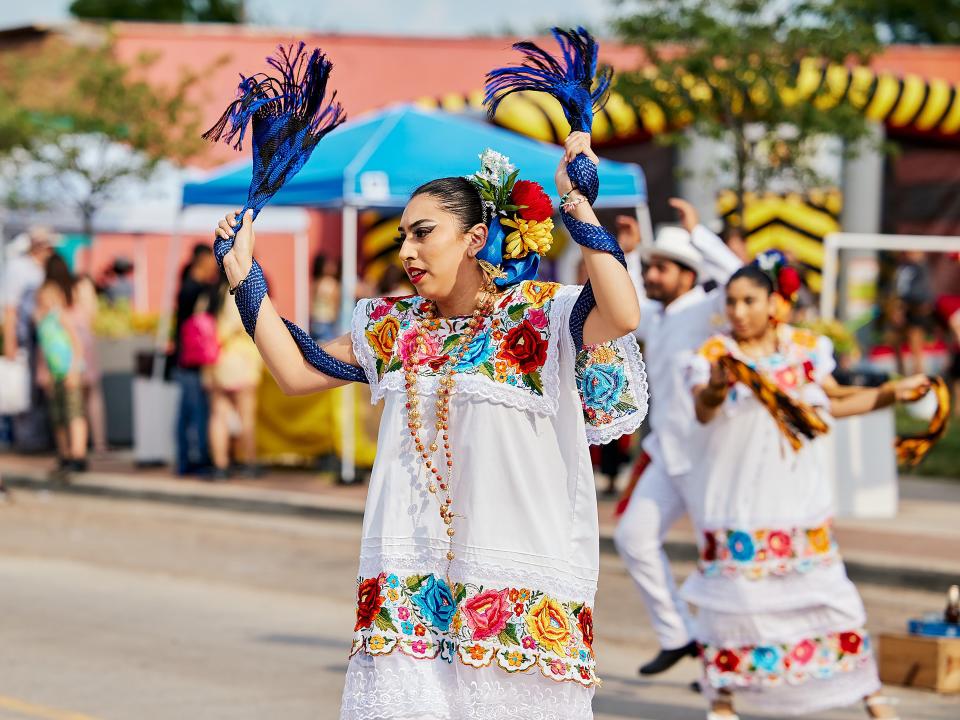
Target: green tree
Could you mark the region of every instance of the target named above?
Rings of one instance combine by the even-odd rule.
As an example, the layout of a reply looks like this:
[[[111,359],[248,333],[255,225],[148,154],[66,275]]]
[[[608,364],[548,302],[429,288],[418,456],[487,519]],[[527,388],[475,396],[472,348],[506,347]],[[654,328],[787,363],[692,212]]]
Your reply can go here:
[[[809,163],[815,144],[827,135],[842,138],[846,152],[851,154],[870,129],[860,109],[832,97],[827,83],[814,87],[797,86],[798,70],[802,62],[830,63],[865,62],[878,46],[874,27],[827,0],[621,0],[616,29],[625,42],[642,46],[648,61],[644,67],[617,75],[616,89],[639,105],[653,104],[663,112],[670,131],[663,136],[663,142],[685,143],[684,129],[689,128],[704,136],[731,143],[731,159],[719,169],[732,173],[741,219],[745,192],[763,190],[774,177],[791,177],[801,186],[821,182]]]
[[[73,0],[70,6],[70,11],[75,17],[90,19],[134,20],[147,20],[169,22],[206,22],[239,23],[244,21],[244,0]]]
[[[0,55],[0,164],[9,205],[24,207],[73,207],[83,219],[84,231],[91,234],[96,212],[127,183],[149,179],[163,160],[180,163],[196,155],[203,145],[199,135],[199,110],[187,97],[195,76],[184,73],[173,86],[159,87],[146,81],[146,72],[156,59],[144,55],[128,65],[117,59],[109,42],[95,47],[54,40],[42,47],[12,51]]]
[[[960,44],[960,0],[838,0],[838,4],[854,16],[877,27],[884,42],[914,44]]]

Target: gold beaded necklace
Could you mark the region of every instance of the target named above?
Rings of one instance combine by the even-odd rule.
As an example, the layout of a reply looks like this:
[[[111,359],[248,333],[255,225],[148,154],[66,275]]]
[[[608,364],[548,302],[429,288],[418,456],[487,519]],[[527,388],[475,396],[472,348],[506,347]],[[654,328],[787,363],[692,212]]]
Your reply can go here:
[[[468,322],[467,328],[460,336],[456,350],[449,355],[440,378],[436,406],[436,435],[433,442],[427,444],[421,439],[420,431],[423,425],[417,384],[418,376],[417,368],[427,351],[427,332],[438,330],[440,326],[434,303],[427,299],[423,305],[424,320],[416,325],[416,352],[409,355],[404,362],[405,388],[407,395],[406,409],[408,416],[408,427],[417,453],[426,469],[428,478],[428,491],[438,499],[440,516],[447,527],[448,549],[446,556],[448,583],[450,563],[456,558],[452,548],[455,530],[452,526],[455,515],[452,510],[451,482],[454,464],[454,459],[449,437],[449,405],[454,386],[454,369],[459,364],[493,306],[493,300],[486,290]],[[434,461],[441,438],[444,452],[445,475]]]

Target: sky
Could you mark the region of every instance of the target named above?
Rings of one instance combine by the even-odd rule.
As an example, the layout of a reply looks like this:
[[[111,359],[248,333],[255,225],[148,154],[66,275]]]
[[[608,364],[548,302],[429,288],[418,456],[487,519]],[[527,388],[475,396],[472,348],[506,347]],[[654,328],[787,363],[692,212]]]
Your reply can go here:
[[[605,21],[611,14],[611,0],[484,0],[480,2],[465,2],[454,0],[345,0],[247,0],[247,13],[253,23],[285,27],[301,27],[329,32],[416,35],[426,36],[518,33],[525,34],[554,25],[585,24],[601,35]],[[0,28],[35,22],[53,22],[68,19],[69,0],[0,0]]]

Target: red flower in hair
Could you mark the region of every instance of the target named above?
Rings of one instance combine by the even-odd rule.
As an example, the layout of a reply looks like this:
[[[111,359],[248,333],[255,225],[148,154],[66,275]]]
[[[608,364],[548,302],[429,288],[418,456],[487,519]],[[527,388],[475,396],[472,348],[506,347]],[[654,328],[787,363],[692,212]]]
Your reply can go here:
[[[552,202],[540,184],[531,181],[519,180],[514,184],[511,195],[511,202],[520,208],[516,213],[523,219],[541,222],[551,217],[553,213]]]
[[[784,266],[779,270],[777,281],[779,293],[784,297],[791,300],[799,290],[801,286],[801,279],[795,268],[788,266]]]

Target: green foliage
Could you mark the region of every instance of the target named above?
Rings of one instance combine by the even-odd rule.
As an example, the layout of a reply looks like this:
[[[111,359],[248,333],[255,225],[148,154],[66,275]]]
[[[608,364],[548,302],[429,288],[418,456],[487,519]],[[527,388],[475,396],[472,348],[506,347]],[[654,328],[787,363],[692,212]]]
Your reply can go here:
[[[837,0],[837,4],[848,11],[852,16],[876,26],[884,42],[911,44],[960,44],[960,0],[862,0]]]
[[[73,0],[69,8],[74,17],[90,19],[135,20],[147,20],[167,22],[206,22],[239,23],[243,22],[243,0]]]
[[[170,87],[159,87],[145,78],[156,58],[143,56],[128,64],[117,59],[109,42],[94,47],[53,40],[42,46],[10,51],[0,55],[0,157],[8,191],[7,203],[13,206],[39,207],[72,204],[84,219],[86,233],[91,231],[93,215],[124,181],[149,179],[161,161],[182,162],[195,155],[204,146],[199,136],[199,110],[187,97],[196,75],[184,74]]]
[[[791,177],[800,187],[821,182],[809,163],[815,143],[827,135],[842,138],[848,152],[869,135],[869,127],[861,111],[846,102],[833,102],[826,87],[799,89],[796,84],[800,62],[865,63],[878,46],[874,26],[825,0],[621,0],[622,15],[615,26],[623,41],[641,46],[650,62],[645,68],[618,74],[616,89],[639,105],[652,102],[661,109],[671,130],[663,139],[667,142],[684,142],[683,128],[691,127],[703,136],[732,143],[732,159],[724,169],[734,173],[736,193],[742,210],[743,195],[750,190],[763,191],[773,178]]]

